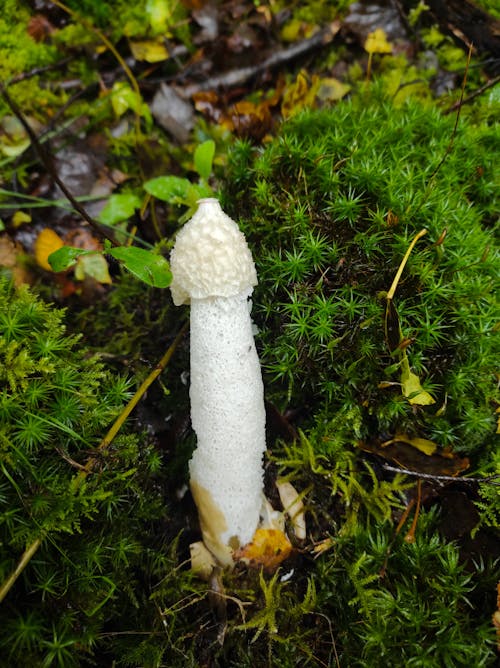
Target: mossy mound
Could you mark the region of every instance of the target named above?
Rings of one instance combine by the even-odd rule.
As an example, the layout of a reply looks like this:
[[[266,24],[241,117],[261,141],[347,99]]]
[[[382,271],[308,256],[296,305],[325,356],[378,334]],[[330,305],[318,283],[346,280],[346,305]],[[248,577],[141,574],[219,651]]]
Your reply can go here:
[[[101,441],[116,417],[120,414],[132,388],[129,379],[108,372],[100,361],[79,344],[79,337],[66,334],[62,311],[47,305],[25,289],[17,291],[0,278],[0,581],[4,587],[26,550],[33,549],[32,558],[2,602],[0,616],[0,666],[59,666],[96,665],[110,665],[102,656],[109,643],[104,632],[133,625],[149,615],[142,606],[149,593],[144,590],[144,581],[156,570],[161,577],[173,566],[164,530],[167,510],[161,480],[161,463],[158,452],[127,429],[104,448]]]
[[[464,119],[453,135],[454,118],[412,101],[398,109],[375,93],[325,110],[302,113],[283,125],[278,137],[263,150],[255,151],[248,143],[240,143],[232,155],[224,204],[229,214],[239,220],[253,248],[260,282],[254,296],[254,316],[258,324],[268,394],[283,407],[286,401],[312,415],[321,413],[326,419],[351,411],[353,436],[365,439],[383,438],[398,433],[427,438],[457,452],[486,454],[492,445],[495,428],[495,332],[498,315],[495,294],[499,265],[492,232],[496,217],[494,164],[498,161],[500,145],[498,132],[486,124],[476,127]],[[411,241],[422,228],[428,231],[412,251],[388,310],[386,296]],[[421,385],[405,387],[410,369]]]

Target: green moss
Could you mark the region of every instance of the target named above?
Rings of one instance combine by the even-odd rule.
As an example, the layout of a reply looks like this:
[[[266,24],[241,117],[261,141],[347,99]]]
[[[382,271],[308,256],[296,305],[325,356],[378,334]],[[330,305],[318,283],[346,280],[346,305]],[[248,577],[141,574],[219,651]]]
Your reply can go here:
[[[39,68],[55,63],[59,57],[55,46],[36,41],[29,36],[28,25],[31,13],[23,3],[21,4],[14,0],[7,0],[3,4],[0,20],[0,79],[5,83],[15,76],[26,73],[35,68]],[[51,91],[38,87],[38,78],[34,77],[16,84],[11,89],[11,93],[15,98],[18,105],[28,114],[32,113],[39,117],[40,110],[54,103],[57,98]],[[0,102],[0,118],[9,111],[3,99]]]
[[[362,437],[369,438],[396,431],[417,434],[465,453],[485,452],[491,447],[494,431],[495,286],[498,267],[490,228],[495,219],[494,163],[499,153],[498,135],[492,127],[460,124],[452,152],[435,175],[451,141],[454,119],[409,100],[399,109],[374,94],[327,110],[305,113],[284,125],[278,137],[263,151],[254,153],[243,143],[233,153],[225,202],[230,213],[240,221],[254,248],[260,282],[254,301],[269,394],[283,405],[285,398],[314,414],[318,409],[332,415],[348,406],[363,407]],[[412,253],[395,296],[403,336],[412,339],[406,352],[412,368],[436,400],[435,406],[411,406],[399,389],[400,359],[390,353],[384,338],[385,295],[413,236],[424,227],[429,232]],[[383,381],[395,382],[395,386],[385,387]]]
[[[43,543],[1,606],[1,665],[82,665],[92,654],[98,636],[128,610],[136,610],[142,591],[143,566],[151,554],[164,551],[164,537],[153,526],[165,518],[166,509],[158,479],[163,465],[149,442],[125,431],[105,449],[95,450],[130,395],[132,385],[125,377],[112,374],[80,345],[79,337],[66,334],[61,312],[43,303],[26,290],[16,291],[4,279],[0,283],[0,367],[2,375],[0,397],[0,581],[4,581],[14,569],[25,548],[39,538]],[[81,468],[91,458],[96,458],[93,472],[82,478]]]

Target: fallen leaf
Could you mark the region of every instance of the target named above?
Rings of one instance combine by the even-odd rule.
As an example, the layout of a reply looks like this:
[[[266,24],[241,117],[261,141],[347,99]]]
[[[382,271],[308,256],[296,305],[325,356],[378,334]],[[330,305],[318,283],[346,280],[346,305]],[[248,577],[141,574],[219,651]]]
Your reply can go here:
[[[162,83],[155,94],[152,102],[150,106],[151,111],[157,123],[170,133],[180,143],[185,143],[189,138],[190,133],[194,126],[194,112],[191,103],[183,98],[175,88],[164,83]]]
[[[0,123],[0,153],[10,158],[17,157],[23,153],[30,146],[30,140],[24,128],[18,119],[9,115],[3,117]]]
[[[18,228],[25,223],[29,223],[33,220],[31,216],[25,212],[18,210],[13,214],[12,219],[12,224],[14,228]]]
[[[281,107],[281,111],[284,118],[288,118],[305,108],[310,108],[314,107],[316,98],[320,85],[320,80],[317,75],[309,76],[306,70],[301,70],[297,76],[295,82],[289,85],[285,90]]]
[[[317,28],[316,26],[296,18],[293,18],[284,25],[281,31],[281,39],[285,42],[295,42],[300,39],[305,39],[310,37]]]
[[[407,443],[399,441],[385,446],[379,442],[369,443],[361,441],[356,445],[362,450],[378,456],[384,459],[392,462],[403,469],[431,475],[436,475],[457,476],[461,473],[469,468],[469,462],[468,458],[462,458],[455,456],[448,452],[437,452],[431,455],[427,455]]]
[[[292,523],[295,535],[298,540],[306,540],[306,523],[305,518],[304,505],[298,492],[290,482],[277,480],[276,485],[284,511],[289,517]]]
[[[64,242],[60,236],[50,228],[44,228],[39,234],[35,242],[34,249],[35,258],[39,266],[47,271],[52,272],[53,270],[48,261],[48,257],[55,251],[64,246]]]
[[[351,90],[351,86],[342,82],[335,78],[327,77],[321,79],[318,91],[317,92],[317,98],[322,102],[333,102],[341,99]]]
[[[212,554],[206,547],[202,541],[198,541],[190,544],[190,550],[191,570],[202,579],[208,581],[214,569],[217,565],[215,558]]]
[[[169,58],[169,53],[163,41],[164,40],[146,40],[142,41],[129,42],[133,57],[137,60],[152,63],[161,62]]]
[[[33,284],[33,277],[25,266],[23,262],[19,262],[18,258],[24,251],[21,245],[11,239],[5,233],[0,236],[0,267],[5,267],[10,271],[13,281],[16,286],[23,284]]]
[[[262,139],[267,133],[271,127],[272,123],[272,118],[269,105],[266,101],[255,103],[248,101],[241,101],[231,106],[228,110],[226,114],[223,114],[219,121],[220,125],[232,132],[234,132],[240,137],[250,137],[258,141]]]
[[[386,447],[391,444],[399,442],[406,443],[429,456],[435,453],[438,447],[436,443],[430,440],[418,437],[411,437],[405,434],[397,434],[391,439],[380,444],[382,447]]]
[[[55,28],[47,18],[41,14],[35,14],[29,20],[27,28],[27,32],[32,39],[36,42],[46,42],[50,35],[54,32]]]
[[[252,542],[237,551],[234,556],[236,561],[240,560],[252,567],[257,567],[261,566],[267,571],[274,571],[290,554],[292,550],[292,546],[285,534],[281,531],[277,529],[257,529],[254,535]]]

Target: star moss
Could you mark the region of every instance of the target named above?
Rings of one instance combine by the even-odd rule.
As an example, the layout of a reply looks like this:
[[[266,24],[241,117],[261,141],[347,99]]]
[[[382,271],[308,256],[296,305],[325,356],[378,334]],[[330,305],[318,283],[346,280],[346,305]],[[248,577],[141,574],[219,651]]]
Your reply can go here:
[[[287,401],[306,409],[309,416],[320,411],[331,417],[355,405],[364,414],[360,434],[365,439],[398,432],[425,437],[463,454],[484,453],[490,449],[495,429],[495,375],[498,259],[493,236],[496,215],[494,166],[500,150],[498,133],[486,123],[478,127],[464,118],[453,138],[454,118],[413,100],[398,108],[375,92],[369,99],[363,96],[330,109],[303,112],[283,125],[277,137],[262,151],[240,142],[232,154],[225,204],[228,213],[240,221],[254,251],[260,282],[254,297],[254,314],[260,328],[262,358],[267,374],[268,393],[282,405]],[[392,324],[397,337],[395,345],[385,340],[386,294],[414,236],[423,228],[428,231],[412,251],[393,298]],[[424,406],[403,388],[405,359],[434,404]]]

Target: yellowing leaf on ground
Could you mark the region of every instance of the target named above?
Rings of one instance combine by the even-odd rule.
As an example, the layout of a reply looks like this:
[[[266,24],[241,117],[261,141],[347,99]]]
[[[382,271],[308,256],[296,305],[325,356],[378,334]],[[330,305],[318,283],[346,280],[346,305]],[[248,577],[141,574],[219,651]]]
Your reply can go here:
[[[0,267],[4,267],[8,269],[13,281],[16,286],[33,283],[33,277],[27,268],[24,262],[19,262],[19,256],[24,253],[24,249],[18,242],[14,242],[7,234],[0,234]]]
[[[18,228],[25,223],[29,223],[33,220],[31,216],[25,212],[18,210],[13,214],[12,219],[12,224],[14,228]]]
[[[384,447],[397,442],[407,443],[418,450],[429,456],[435,453],[438,447],[436,443],[430,440],[418,437],[410,437],[409,435],[398,433],[391,439],[382,443],[381,446]]]
[[[44,228],[39,234],[35,242],[34,248],[35,258],[38,265],[47,271],[52,272],[53,270],[48,261],[49,256],[64,245],[64,243],[60,236],[50,228]]]
[[[266,571],[274,571],[290,554],[292,550],[292,546],[285,534],[281,531],[277,529],[257,529],[254,535],[252,542],[246,545],[235,553],[235,560],[241,560],[245,562],[250,566],[255,567],[263,566]]]
[[[341,99],[351,90],[351,86],[348,85],[335,78],[329,77],[325,77],[320,80],[320,85],[317,94],[318,99],[323,102],[333,102]]]
[[[130,42],[130,47],[132,54],[137,61],[145,61],[151,63],[156,63],[168,59],[169,55],[168,51],[162,40],[146,40],[140,41]]]
[[[284,117],[288,118],[305,108],[313,107],[315,103],[316,98],[320,85],[320,78],[315,74],[311,78],[305,70],[301,70],[297,76],[296,81],[285,88],[281,107],[281,111]]]
[[[377,53],[392,53],[392,45],[388,42],[385,31],[379,28],[368,34],[364,47],[366,52],[370,54]]]
[[[305,39],[310,37],[317,30],[317,26],[306,22],[296,18],[293,18],[284,25],[281,31],[281,37],[283,41],[291,43],[291,42],[295,42],[300,39]]]

